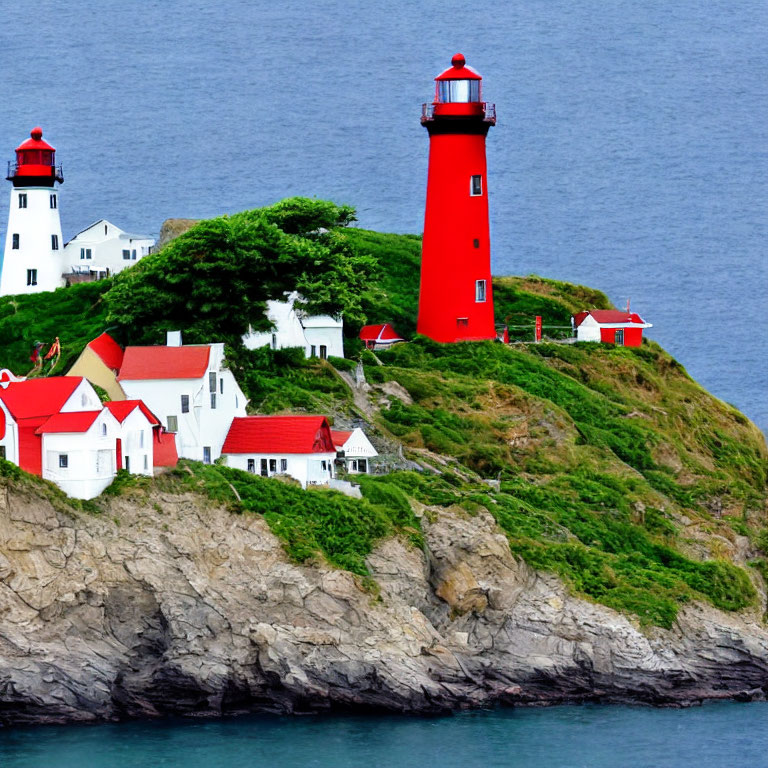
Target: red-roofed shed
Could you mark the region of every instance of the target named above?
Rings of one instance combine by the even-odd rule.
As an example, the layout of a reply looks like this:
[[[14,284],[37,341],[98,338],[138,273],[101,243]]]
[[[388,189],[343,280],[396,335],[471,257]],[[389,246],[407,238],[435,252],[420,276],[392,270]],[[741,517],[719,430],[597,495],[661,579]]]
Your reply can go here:
[[[384,349],[396,343],[404,341],[389,322],[383,324],[369,325],[363,326],[358,337],[364,341],[367,348],[372,349]]]
[[[580,312],[572,317],[572,323],[577,340],[611,343],[621,346],[637,347],[641,345],[643,330],[652,327],[652,324],[645,322],[637,313],[619,310],[590,310]]]

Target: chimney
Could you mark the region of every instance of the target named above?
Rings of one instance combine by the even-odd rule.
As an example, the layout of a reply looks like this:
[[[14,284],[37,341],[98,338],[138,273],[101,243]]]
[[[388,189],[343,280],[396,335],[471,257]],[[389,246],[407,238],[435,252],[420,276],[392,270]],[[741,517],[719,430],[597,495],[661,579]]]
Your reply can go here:
[[[166,345],[169,347],[178,347],[182,346],[182,338],[181,331],[178,330],[174,331],[168,331]]]

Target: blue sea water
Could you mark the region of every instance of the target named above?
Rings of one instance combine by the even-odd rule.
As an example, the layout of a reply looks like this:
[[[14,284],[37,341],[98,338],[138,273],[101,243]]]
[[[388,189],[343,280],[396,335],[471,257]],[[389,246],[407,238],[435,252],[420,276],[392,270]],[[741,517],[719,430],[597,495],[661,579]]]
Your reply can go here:
[[[66,171],[60,206],[66,238],[103,216],[129,231],[156,233],[165,217],[205,217],[262,205],[295,193],[355,204],[362,227],[401,232],[421,232],[426,175],[427,137],[418,120],[421,102],[432,98],[432,79],[459,49],[485,77],[485,97],[497,103],[499,119],[488,140],[494,273],[535,274],[602,287],[619,307],[627,301],[654,325],[650,335],[670,350],[702,384],[768,429],[768,367],[764,345],[768,324],[768,42],[768,4],[763,0],[544,0],[465,2],[298,0],[144,0],[138,4],[114,0],[42,0],[35,4],[3,2],[0,17],[0,153],[9,156],[33,125],[42,124]],[[9,187],[0,190],[0,228],[4,228]]]
[[[51,727],[0,731],[0,764],[5,768],[279,768],[522,768],[764,768],[768,762],[768,704],[719,704],[686,710],[666,710],[623,707],[579,706],[466,713],[446,718],[365,717],[241,718],[220,721],[127,723],[119,725]]]

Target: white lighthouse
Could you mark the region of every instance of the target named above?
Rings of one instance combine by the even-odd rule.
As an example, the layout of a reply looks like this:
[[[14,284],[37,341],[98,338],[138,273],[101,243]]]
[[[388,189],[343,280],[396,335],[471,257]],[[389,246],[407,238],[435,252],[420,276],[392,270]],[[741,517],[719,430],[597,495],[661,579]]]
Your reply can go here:
[[[31,137],[16,148],[16,160],[9,163],[7,178],[13,185],[10,202],[7,234],[0,278],[0,296],[51,291],[63,285],[63,241],[60,220],[57,182],[63,183],[62,169],[55,164],[55,148],[42,140],[42,129],[36,126],[31,132]]]

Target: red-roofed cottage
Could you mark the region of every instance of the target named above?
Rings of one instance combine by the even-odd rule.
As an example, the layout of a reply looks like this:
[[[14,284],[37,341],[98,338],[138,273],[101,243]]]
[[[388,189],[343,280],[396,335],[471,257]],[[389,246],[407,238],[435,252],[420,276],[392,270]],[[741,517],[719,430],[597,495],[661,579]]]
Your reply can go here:
[[[646,322],[636,313],[618,310],[591,310],[579,312],[572,317],[572,323],[577,340],[610,343],[620,346],[636,347],[641,345],[643,329],[652,327],[652,324]]]
[[[332,430],[332,436],[334,444],[340,458],[344,461],[347,471],[351,474],[364,474],[370,472],[370,459],[375,457],[379,454],[361,428],[355,428],[354,430],[348,431]]]
[[[69,496],[87,499],[98,495],[113,479],[116,469],[115,450],[118,422],[102,404],[93,387],[84,378],[68,377],[52,377],[12,382],[0,386],[0,404],[2,427],[0,441],[0,453],[23,469],[56,483]]]
[[[398,335],[390,323],[363,326],[358,337],[365,343],[367,349],[386,349],[396,343],[404,341],[404,339]]]
[[[310,485],[326,484],[333,478],[336,451],[327,419],[323,416],[300,415],[296,416],[251,416],[234,418],[221,451],[229,466],[267,477],[277,474],[289,475],[299,481],[303,487]]]
[[[179,333],[169,333],[169,344],[165,346],[126,347],[117,381],[128,398],[142,400],[168,431],[177,434],[178,456],[210,463],[221,455],[222,446],[234,417],[245,416],[247,400],[231,371],[225,367],[223,342],[204,345],[182,345]]]
[[[141,400],[123,400],[104,404],[118,424],[118,434],[116,446],[116,461],[118,468],[123,468],[135,474],[152,475],[154,466],[175,466],[178,460],[175,442],[175,434],[165,432],[159,420]]]

